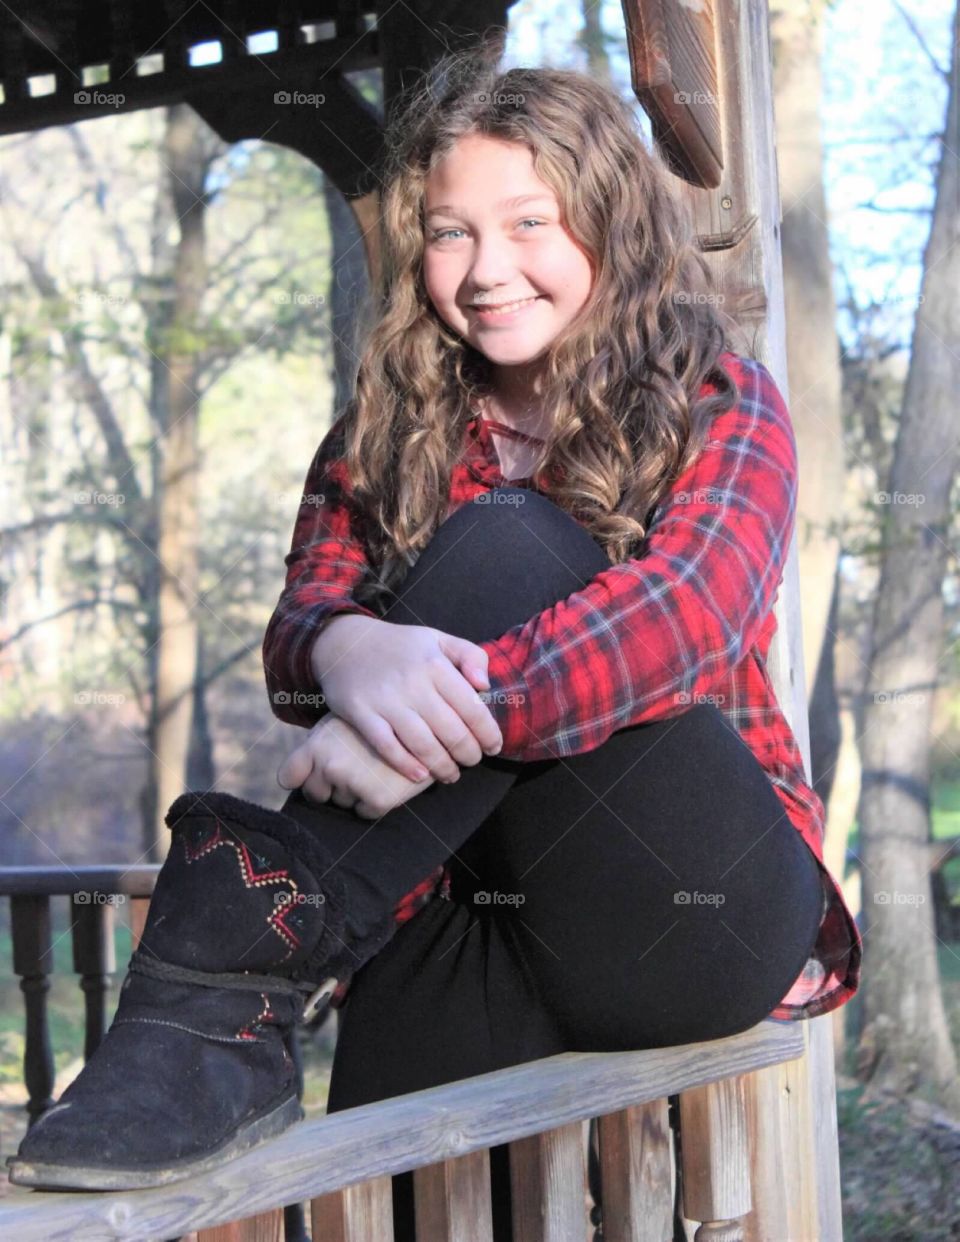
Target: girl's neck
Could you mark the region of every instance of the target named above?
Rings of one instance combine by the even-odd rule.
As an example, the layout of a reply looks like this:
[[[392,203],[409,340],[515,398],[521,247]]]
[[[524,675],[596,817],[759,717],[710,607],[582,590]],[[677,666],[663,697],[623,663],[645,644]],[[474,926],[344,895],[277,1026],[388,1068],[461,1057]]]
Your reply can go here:
[[[545,438],[546,431],[539,397],[528,395],[525,400],[513,402],[503,400],[498,393],[493,393],[479,401],[476,407],[483,418],[489,421],[498,422],[528,435]]]

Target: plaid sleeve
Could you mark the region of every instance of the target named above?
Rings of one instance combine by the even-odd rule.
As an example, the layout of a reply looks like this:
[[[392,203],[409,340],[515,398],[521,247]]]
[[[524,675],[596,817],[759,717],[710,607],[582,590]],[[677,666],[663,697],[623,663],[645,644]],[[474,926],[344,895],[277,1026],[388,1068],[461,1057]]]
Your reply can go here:
[[[273,712],[283,721],[309,728],[325,714],[321,688],[314,676],[310,659],[313,642],[321,625],[332,616],[347,611],[375,617],[379,614],[352,600],[351,592],[363,577],[367,563],[364,547],[356,535],[346,464],[342,457],[342,418],[335,421],[318,448],[307,473],[289,552],[285,559],[287,581],[267,626],[261,648],[268,695]]]
[[[796,444],[787,408],[768,369],[751,359],[737,358],[732,365],[741,399],[712,422],[709,438],[699,456],[662,499],[640,555],[602,571],[582,589],[482,646],[489,655],[490,690],[485,696],[503,734],[502,757],[529,762],[592,751],[620,728],[681,714],[730,674],[757,639],[780,583],[793,529],[797,488]]]

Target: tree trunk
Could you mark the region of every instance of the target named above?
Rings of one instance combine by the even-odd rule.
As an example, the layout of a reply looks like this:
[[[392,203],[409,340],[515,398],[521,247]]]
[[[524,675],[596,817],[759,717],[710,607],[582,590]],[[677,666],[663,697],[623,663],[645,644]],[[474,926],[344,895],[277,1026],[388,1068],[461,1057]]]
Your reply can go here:
[[[165,408],[157,502],[158,632],[151,760],[152,786],[156,790],[151,848],[155,859],[165,857],[169,834],[162,820],[171,802],[185,789],[197,668],[198,524],[198,378],[201,347],[200,308],[207,281],[204,182],[208,165],[202,123],[189,106],[169,107],[160,157],[169,172],[169,190],[180,235],[173,249],[173,299],[169,330],[156,349],[166,371],[169,399]]]
[[[839,758],[840,725],[835,682],[834,645],[828,638],[828,622],[838,589],[839,527],[843,512],[844,476],[841,381],[825,196],[820,120],[824,0],[771,0],[770,13],[779,182],[783,217],[781,229],[789,398],[797,441],[799,468],[797,536],[802,599],[802,632],[811,742],[812,780],[828,811],[824,844],[825,862],[841,877],[850,821],[829,815],[830,776]],[[845,1012],[842,1008],[835,1019],[835,1048],[838,1061],[843,1057]]]
[[[930,734],[934,693],[944,654],[945,636],[942,588],[948,555],[949,498],[957,467],[956,394],[960,385],[960,227],[960,116],[958,43],[960,10],[954,16],[950,85],[931,231],[923,261],[922,295],[915,322],[911,354],[886,503],[881,499],[883,522],[880,579],[873,617],[870,670],[862,739],[863,783],[860,802],[865,923],[864,1028],[860,1045],[860,1071],[874,1086],[901,1091],[923,1089],[960,1116],[960,1088],[940,990],[929,868],[930,812]]]

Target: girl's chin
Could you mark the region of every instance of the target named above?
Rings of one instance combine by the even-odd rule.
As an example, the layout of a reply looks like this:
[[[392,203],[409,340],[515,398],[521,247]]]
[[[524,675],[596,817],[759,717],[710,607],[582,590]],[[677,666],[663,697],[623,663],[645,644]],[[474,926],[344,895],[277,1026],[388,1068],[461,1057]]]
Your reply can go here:
[[[477,350],[492,360],[507,362],[520,362],[540,355],[548,348],[556,334],[539,331],[535,334],[525,333],[520,329],[515,331],[470,333],[464,334],[464,338]]]

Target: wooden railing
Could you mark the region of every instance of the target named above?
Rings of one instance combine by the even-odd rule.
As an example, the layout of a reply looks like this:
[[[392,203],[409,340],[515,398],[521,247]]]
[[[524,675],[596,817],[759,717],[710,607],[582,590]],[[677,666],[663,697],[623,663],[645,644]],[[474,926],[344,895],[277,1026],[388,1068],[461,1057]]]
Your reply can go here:
[[[159,865],[103,866],[0,868],[0,896],[9,898],[14,973],[19,979],[25,1006],[25,1035],[24,1078],[28,1093],[27,1106],[31,1122],[53,1103],[54,1062],[49,1033],[47,1002],[53,968],[53,946],[51,930],[51,900],[60,897],[69,899],[73,962],[85,1000],[84,1058],[88,1058],[99,1044],[107,1025],[107,997],[110,977],[116,970],[114,940],[115,910],[128,904],[131,933],[136,941],[142,929]]]
[[[31,1239],[169,1239],[195,1233],[197,1242],[282,1242],[285,1205],[309,1201],[314,1242],[389,1242],[393,1237],[392,1175],[413,1169],[418,1242],[492,1242],[489,1148],[508,1143],[514,1242],[671,1242],[678,1175],[685,1223],[697,1242],[736,1242],[761,1236],[750,1225],[756,1120],[748,1115],[743,1075],[802,1057],[806,1043],[800,1026],[766,1021],[740,1035],[701,1044],[625,1053],[569,1053],[308,1121],[211,1173],[164,1188],[120,1193],[12,1191],[0,1205],[0,1237]],[[86,1054],[91,1054],[106,1027],[105,998],[113,961],[112,926],[117,905],[106,897],[120,892],[129,902],[134,943],[140,934],[157,868],[0,869],[0,892],[11,899],[15,968],[25,995],[27,1039],[25,1074],[33,1117],[52,1103],[53,1067],[45,1007],[51,969],[50,900],[57,895],[70,896],[74,960],[86,1001]],[[679,1169],[668,1111],[671,1096],[678,1102]],[[800,1183],[799,1171],[779,1167],[776,1175]],[[73,900],[79,893],[100,894],[86,902]]]

